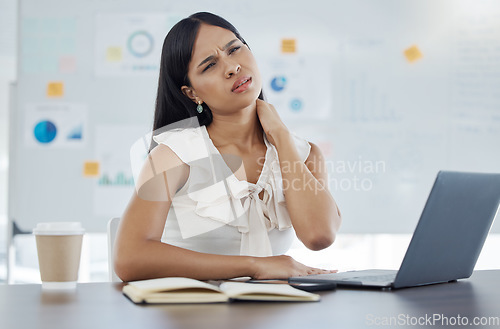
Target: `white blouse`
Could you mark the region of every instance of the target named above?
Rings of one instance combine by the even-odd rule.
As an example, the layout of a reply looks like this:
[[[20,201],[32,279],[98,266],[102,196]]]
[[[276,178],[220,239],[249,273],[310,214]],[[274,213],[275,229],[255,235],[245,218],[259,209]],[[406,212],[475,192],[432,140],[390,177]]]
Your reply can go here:
[[[210,138],[205,126],[193,128],[174,129],[160,134],[154,137],[155,142],[168,146],[185,163],[190,167],[189,176],[185,184],[172,199],[172,205],[168,214],[162,239],[166,243],[198,252],[229,255],[269,256],[283,254],[290,248],[295,235],[286,206],[282,183],[282,177],[276,148],[269,142],[264,133],[264,139],[267,149],[262,171],[256,184],[238,180],[229,166],[236,158],[222,157]],[[294,135],[295,144],[302,161],[306,160],[311,149],[308,142]],[[258,197],[263,190],[263,199]],[[241,161],[235,167],[240,167]]]

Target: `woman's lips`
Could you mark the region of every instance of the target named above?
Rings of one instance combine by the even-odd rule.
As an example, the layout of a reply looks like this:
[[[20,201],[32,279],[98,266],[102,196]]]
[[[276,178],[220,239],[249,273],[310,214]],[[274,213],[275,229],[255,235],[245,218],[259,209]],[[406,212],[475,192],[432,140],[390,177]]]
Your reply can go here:
[[[248,89],[250,86],[252,82],[252,81],[251,77],[243,77],[239,79],[233,84],[232,90],[233,91],[231,92],[240,93]]]

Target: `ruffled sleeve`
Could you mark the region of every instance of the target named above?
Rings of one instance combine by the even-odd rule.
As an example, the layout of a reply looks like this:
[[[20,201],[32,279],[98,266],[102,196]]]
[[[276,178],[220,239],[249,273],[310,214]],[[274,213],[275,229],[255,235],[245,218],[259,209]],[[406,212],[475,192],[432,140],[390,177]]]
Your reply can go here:
[[[310,154],[311,146],[306,140],[294,134],[292,134],[297,150],[302,161],[305,162]]]
[[[173,129],[162,133],[153,137],[153,140],[159,144],[167,145],[184,163],[188,164],[199,159],[208,158],[209,154],[209,150],[203,141],[203,135],[200,127],[195,128],[191,128]]]

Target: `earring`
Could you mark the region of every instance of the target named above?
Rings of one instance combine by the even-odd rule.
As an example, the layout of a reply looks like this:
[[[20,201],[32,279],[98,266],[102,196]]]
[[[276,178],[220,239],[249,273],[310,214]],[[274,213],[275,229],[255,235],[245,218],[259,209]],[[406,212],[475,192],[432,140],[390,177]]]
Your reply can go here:
[[[202,101],[198,101],[198,104],[196,110],[197,108],[197,112],[201,114],[203,111]]]

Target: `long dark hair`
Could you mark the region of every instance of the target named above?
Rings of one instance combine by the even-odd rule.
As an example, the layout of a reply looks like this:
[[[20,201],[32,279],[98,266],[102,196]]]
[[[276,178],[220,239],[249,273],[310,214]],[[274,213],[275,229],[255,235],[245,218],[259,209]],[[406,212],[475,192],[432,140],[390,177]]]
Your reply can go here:
[[[202,113],[198,113],[196,109],[197,105],[180,90],[182,86],[191,86],[188,76],[188,66],[191,59],[193,48],[199,28],[202,23],[220,27],[230,31],[244,44],[248,46],[235,27],[223,18],[214,14],[206,12],[198,12],[180,21],[175,25],[171,29],[164,40],[161,58],[160,69],[153,127],[153,135],[160,131],[168,125],[192,117],[197,116],[200,125],[209,125],[213,118],[210,108],[204,103]],[[153,141],[151,141],[150,151],[157,144]],[[264,100],[262,90],[258,98]]]

